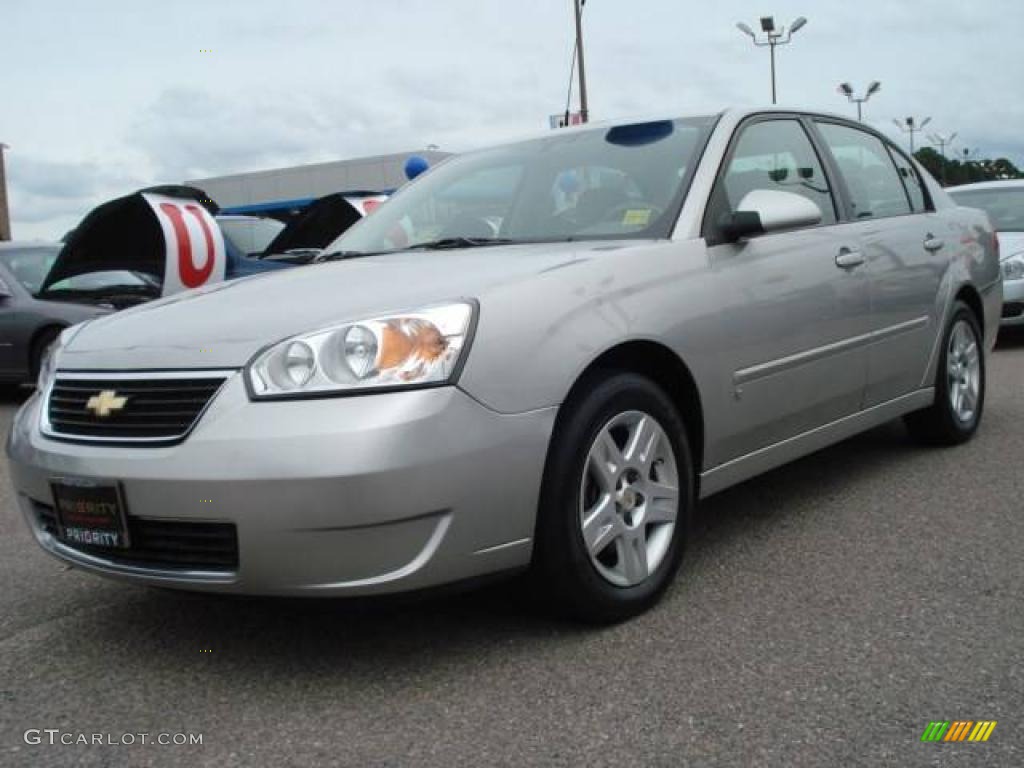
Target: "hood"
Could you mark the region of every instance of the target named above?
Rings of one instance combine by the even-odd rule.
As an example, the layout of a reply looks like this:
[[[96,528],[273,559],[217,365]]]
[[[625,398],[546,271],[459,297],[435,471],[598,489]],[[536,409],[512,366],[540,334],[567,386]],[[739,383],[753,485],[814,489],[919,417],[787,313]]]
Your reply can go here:
[[[264,255],[279,254],[298,249],[322,249],[387,198],[375,193],[352,192],[333,194],[317,199],[292,220],[267,246]]]
[[[123,270],[146,273],[164,282],[166,276],[168,247],[164,227],[154,212],[152,200],[172,200],[199,207],[213,215],[219,208],[202,190],[184,186],[161,186],[148,188],[105,203],[90,211],[76,228],[66,235],[62,249],[41,287],[41,292],[63,279],[93,272]],[[219,240],[220,234],[218,229],[213,235]],[[190,230],[187,223],[182,232]]]
[[[358,258],[281,271],[227,282],[146,304],[93,322],[84,327],[61,353],[60,366],[67,369],[144,369],[235,368],[243,366],[263,347],[286,337],[335,324],[462,298],[483,298],[488,291],[556,269],[576,268],[592,259],[596,252],[621,249],[623,243],[607,242],[516,245],[434,252],[414,251]]]

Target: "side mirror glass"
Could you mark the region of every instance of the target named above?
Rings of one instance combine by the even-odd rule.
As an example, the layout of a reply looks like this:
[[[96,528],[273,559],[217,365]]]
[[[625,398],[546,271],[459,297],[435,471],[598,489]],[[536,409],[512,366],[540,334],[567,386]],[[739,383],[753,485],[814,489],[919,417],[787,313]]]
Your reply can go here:
[[[804,196],[789,192],[773,190],[754,190],[744,195],[735,212],[727,215],[721,225],[722,233],[728,241],[734,242],[743,238],[790,229],[817,225],[823,220],[822,212],[816,204]]]

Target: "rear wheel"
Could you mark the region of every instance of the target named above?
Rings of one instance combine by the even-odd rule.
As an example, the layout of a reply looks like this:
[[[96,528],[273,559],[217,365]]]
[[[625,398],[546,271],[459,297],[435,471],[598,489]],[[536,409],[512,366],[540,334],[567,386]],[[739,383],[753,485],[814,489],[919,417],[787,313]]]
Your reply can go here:
[[[957,302],[943,341],[943,350],[936,375],[935,388],[936,396],[932,406],[908,415],[905,420],[908,429],[915,438],[930,444],[951,445],[965,442],[973,436],[980,422],[984,406],[986,381],[983,348],[983,337],[977,317],[965,303]]]
[[[693,471],[683,422],[671,401],[652,381],[632,373],[607,374],[584,384],[586,393],[570,402],[556,429],[548,458],[539,513],[534,569],[545,593],[554,597],[560,610],[587,621],[616,622],[636,614],[653,605],[668,586],[681,563],[693,502]]]

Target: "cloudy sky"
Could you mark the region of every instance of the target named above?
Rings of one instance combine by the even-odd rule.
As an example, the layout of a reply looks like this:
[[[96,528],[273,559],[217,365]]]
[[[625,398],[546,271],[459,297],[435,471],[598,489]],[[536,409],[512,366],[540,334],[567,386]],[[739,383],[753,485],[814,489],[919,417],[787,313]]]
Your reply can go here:
[[[13,232],[17,239],[58,237],[97,203],[147,184],[438,145],[455,152],[546,128],[547,115],[564,109],[573,32],[570,0],[208,0],[155,3],[136,0],[4,0],[0,15],[0,142],[6,143]],[[1024,164],[1024,103],[1018,90],[1024,70],[1024,50],[1004,31],[1022,27],[1024,4],[1019,0],[732,0],[716,3],[675,0],[589,0],[585,10],[587,69],[592,119],[656,113],[677,114],[769,102],[768,54],[735,29],[735,22],[773,13],[780,24],[804,14],[810,21],[779,54],[780,103],[855,114],[855,108],[836,93],[836,84],[847,79],[859,90],[876,78],[884,87],[866,106],[865,120],[898,136],[893,118],[932,116],[931,131],[959,134],[957,149],[979,147],[982,156],[1005,156]]]

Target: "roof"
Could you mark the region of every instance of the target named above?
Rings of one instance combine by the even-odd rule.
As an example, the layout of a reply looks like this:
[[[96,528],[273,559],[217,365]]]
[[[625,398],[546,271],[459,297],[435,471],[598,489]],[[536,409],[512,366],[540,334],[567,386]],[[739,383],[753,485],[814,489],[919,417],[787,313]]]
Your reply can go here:
[[[1024,179],[1009,179],[1005,180],[999,180],[971,183],[945,189],[948,193],[953,194],[960,192],[986,190],[1005,188],[1009,187],[1014,188],[1019,188],[1024,187]]]

